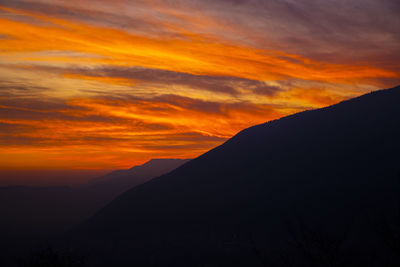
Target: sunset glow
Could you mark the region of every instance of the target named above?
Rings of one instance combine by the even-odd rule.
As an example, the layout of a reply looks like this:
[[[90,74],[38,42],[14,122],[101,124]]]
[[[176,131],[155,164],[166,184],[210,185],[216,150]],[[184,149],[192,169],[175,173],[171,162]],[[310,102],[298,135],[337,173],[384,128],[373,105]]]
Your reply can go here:
[[[124,168],[155,158],[193,158],[220,144],[244,128],[300,111],[330,105],[367,92],[396,85],[400,82],[400,18],[389,4],[374,6],[373,1],[366,1],[356,16],[349,16],[358,6],[339,0],[336,6],[328,4],[308,23],[301,18],[313,16],[312,4],[305,11],[300,1],[294,5],[297,9],[294,13],[283,4],[268,4],[252,7],[252,0],[245,5],[239,1],[162,1],[155,0],[84,1],[17,0],[0,2],[0,170],[39,169],[70,169],[89,170]]]

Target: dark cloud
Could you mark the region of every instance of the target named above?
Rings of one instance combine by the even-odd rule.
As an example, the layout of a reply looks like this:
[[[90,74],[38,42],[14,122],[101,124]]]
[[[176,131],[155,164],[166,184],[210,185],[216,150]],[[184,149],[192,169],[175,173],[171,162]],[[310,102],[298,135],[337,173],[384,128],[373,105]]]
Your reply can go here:
[[[138,32],[150,35],[159,36],[163,34],[173,35],[176,36],[176,34],[166,27],[161,27],[163,22],[156,20],[154,16],[149,20],[149,16],[134,14],[131,15],[125,12],[123,7],[115,9],[104,8],[103,10],[93,8],[89,1],[86,5],[73,6],[66,3],[49,3],[33,1],[14,0],[3,3],[0,0],[0,4],[10,8],[26,10],[37,13],[42,13],[53,17],[76,21],[81,21],[88,24],[115,28],[116,29],[122,29],[129,32]],[[19,15],[18,18],[26,20],[32,20],[35,18],[27,18]],[[138,7],[142,6],[136,1],[131,4]],[[115,10],[119,10],[119,12],[115,12]]]
[[[241,42],[251,43],[256,46],[263,49],[273,49],[301,55],[316,60],[344,63],[354,62],[361,64],[368,62],[383,65],[400,59],[400,2],[396,0],[330,0],[278,0],[274,1],[258,0],[222,0],[218,1],[208,0],[201,1],[195,0],[178,0],[156,3],[149,5],[142,1],[127,1],[119,2],[116,6],[113,1],[88,1],[87,4],[73,5],[65,2],[11,1],[1,0],[0,4],[10,7],[44,13],[52,16],[109,26],[127,31],[139,31],[146,34],[152,34],[160,36],[163,32],[184,36],[176,29],[183,28],[190,28],[190,21],[182,18],[194,17],[199,24],[211,17],[216,20],[220,28],[211,27],[192,28],[206,34],[221,36]],[[388,58],[383,62],[373,60],[377,58]],[[193,13],[194,10],[202,10],[201,14]],[[395,70],[399,68],[397,63]]]
[[[33,85],[28,82],[20,81],[0,81],[0,97],[11,97],[13,96],[24,95],[25,97],[30,96],[38,96],[41,92],[46,91],[49,89],[41,86]]]
[[[167,125],[158,125],[146,124],[139,120],[130,119],[126,119],[118,117],[98,115],[89,113],[91,111],[84,107],[68,104],[67,100],[53,99],[25,98],[13,98],[0,99],[0,119],[4,119],[17,121],[21,120],[30,121],[53,121],[76,122],[82,122],[101,123],[113,125],[129,124],[131,127],[154,130],[169,129]],[[42,124],[38,124],[35,129],[42,127],[46,127]]]
[[[4,123],[0,122],[0,133],[7,133],[7,135],[17,134],[25,131],[30,129],[32,128],[26,125],[15,123]]]
[[[176,108],[182,109],[182,112],[191,111],[195,111],[200,113],[217,115],[225,117],[229,117],[231,111],[240,111],[245,113],[269,116],[269,112],[273,112],[274,109],[285,108],[285,106],[274,104],[256,104],[244,101],[233,103],[226,103],[208,100],[207,101],[173,94],[167,94],[150,98],[141,98],[127,94],[111,94],[107,95],[105,94],[91,98],[95,101],[109,100],[106,105],[116,107],[121,107],[133,105],[141,110],[150,112],[152,114],[160,113],[161,114],[167,113],[171,111],[176,112]],[[166,105],[158,105],[159,104],[168,104]],[[152,105],[152,103],[157,104],[157,105]]]
[[[1,34],[0,35],[0,40],[3,40],[12,39],[12,37],[7,35]]]
[[[295,1],[283,0],[275,1],[253,0],[230,0],[214,1],[208,0],[204,6],[206,11],[228,24],[233,25],[238,25],[244,35],[248,34],[249,39],[253,39],[260,48],[283,49],[287,52],[298,54],[318,60],[324,60],[332,62],[351,62],[356,60],[362,63],[377,56],[391,55],[399,61],[400,57],[400,2],[396,0],[385,0],[381,1],[369,0],[355,0],[351,1],[343,0],[330,1],[322,0],[301,0]]]
[[[172,86],[177,85],[205,91],[225,93],[235,96],[239,94],[240,90],[252,91],[258,94],[272,96],[283,89],[278,86],[271,86],[262,81],[236,77],[203,75],[196,75],[182,72],[178,72],[159,69],[155,69],[139,67],[119,67],[115,66],[94,68],[65,68],[41,66],[35,66],[34,70],[58,74],[58,75],[69,74],[74,74],[98,78],[121,78],[129,80],[134,84],[137,83],[139,87],[141,83],[159,86]],[[28,95],[37,96],[40,92],[49,91],[49,88],[33,85],[28,82],[20,81],[0,81],[0,96],[24,95]],[[107,96],[107,90],[82,89],[82,91],[99,94],[101,96]],[[17,70],[22,69],[17,66],[9,66]],[[6,65],[0,64],[1,67],[7,67]]]
[[[273,95],[280,90],[280,88],[266,85],[264,82],[260,81],[235,77],[201,75],[195,75],[187,73],[170,71],[158,69],[154,69],[134,67],[127,68],[121,67],[107,67],[109,68],[93,69],[72,69],[69,71],[82,75],[86,75],[96,77],[109,77],[129,79],[133,81],[143,82],[162,85],[179,85],[202,90],[226,93],[234,95],[238,94],[238,89],[243,89],[251,91],[260,92],[265,95]]]
[[[3,19],[9,19],[20,22],[40,26],[44,26],[53,25],[49,22],[44,22],[44,21],[34,17],[30,16],[31,17],[21,14],[12,14],[7,11],[3,10],[0,10],[0,18]],[[9,7],[10,3],[12,7],[14,2],[12,1],[6,1],[0,0],[0,7]]]
[[[181,112],[196,119],[209,115],[210,122],[215,118],[231,119],[231,112],[238,112],[254,116],[265,117],[265,122],[269,116],[276,116],[275,107],[268,105],[256,105],[249,103],[221,103],[209,101],[205,101],[174,95],[165,95],[147,99],[121,95],[104,98],[97,97],[83,100],[78,99],[72,103],[56,99],[32,99],[10,98],[0,99],[0,120],[5,122],[0,124],[0,145],[4,146],[25,145],[40,147],[71,145],[111,145],[117,143],[150,149],[177,150],[193,146],[193,149],[200,149],[206,146],[211,146],[228,138],[204,133],[187,128],[183,128],[177,132],[174,117],[179,118]],[[102,110],[115,110],[128,113],[131,108],[139,113],[132,113],[133,117],[104,112]],[[153,122],[152,118],[147,119],[145,114],[151,114],[153,118],[162,117],[172,119],[164,122]],[[242,122],[236,125],[232,123],[230,127],[243,128]],[[99,110],[89,104],[101,105]],[[197,141],[202,143],[196,146]]]
[[[277,108],[277,106],[270,104],[266,104],[262,105],[260,104],[256,105],[251,103],[246,102],[230,103],[224,103],[209,101],[207,101],[174,95],[165,95],[158,97],[154,97],[153,101],[165,103],[176,106],[184,108],[188,110],[195,110],[200,112],[219,115],[229,117],[229,112],[234,110],[241,111],[249,113],[257,114],[265,114],[265,116],[268,116],[268,110],[272,110],[273,108]]]
[[[0,135],[0,146],[6,147],[9,146],[41,146],[48,141],[48,139],[37,137],[21,136],[23,135],[18,136],[10,135]]]

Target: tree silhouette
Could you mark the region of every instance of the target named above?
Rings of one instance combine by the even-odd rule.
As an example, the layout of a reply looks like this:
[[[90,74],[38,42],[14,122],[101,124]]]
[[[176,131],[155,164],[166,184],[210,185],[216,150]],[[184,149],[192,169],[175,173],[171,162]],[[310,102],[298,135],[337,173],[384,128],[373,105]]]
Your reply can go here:
[[[297,216],[296,219],[286,222],[286,227],[289,237],[286,248],[285,250],[279,250],[271,251],[271,249],[262,249],[261,247],[257,246],[253,239],[250,239],[250,245],[260,264],[265,267],[272,266],[301,267],[303,266],[312,267],[332,267],[355,266],[349,259],[349,253],[343,248],[343,244],[346,240],[349,227],[346,230],[339,234],[328,234],[328,232],[317,230],[305,223]]]
[[[49,247],[32,253],[27,257],[18,261],[18,266],[21,267],[81,267],[85,266],[86,258],[83,256],[73,252],[64,252],[58,251],[49,246]]]
[[[282,259],[287,266],[301,266],[318,267],[322,266],[329,267],[346,266],[345,257],[345,253],[342,247],[343,244],[346,239],[347,232],[340,235],[330,235],[321,231],[317,231],[298,218],[296,223],[287,223],[290,237],[289,243],[295,248],[294,257],[291,258],[282,255]]]
[[[387,266],[400,266],[400,170],[397,175],[397,188],[396,211],[392,217],[388,217],[382,216],[382,220],[377,224],[377,230],[378,234],[381,238],[389,255]]]

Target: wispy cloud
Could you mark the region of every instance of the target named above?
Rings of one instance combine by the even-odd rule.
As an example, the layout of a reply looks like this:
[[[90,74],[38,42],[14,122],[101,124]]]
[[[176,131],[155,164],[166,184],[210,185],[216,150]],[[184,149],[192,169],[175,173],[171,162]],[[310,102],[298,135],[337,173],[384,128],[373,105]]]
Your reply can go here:
[[[194,157],[217,145],[244,128],[305,109],[326,106],[356,95],[382,87],[388,87],[400,82],[400,33],[399,2],[394,0],[321,1],[317,0],[279,1],[239,0],[205,1],[179,0],[171,1],[145,0],[97,1],[26,0],[0,1],[0,148],[0,168],[45,168],[50,165],[60,168],[110,168],[126,166],[155,157]]]

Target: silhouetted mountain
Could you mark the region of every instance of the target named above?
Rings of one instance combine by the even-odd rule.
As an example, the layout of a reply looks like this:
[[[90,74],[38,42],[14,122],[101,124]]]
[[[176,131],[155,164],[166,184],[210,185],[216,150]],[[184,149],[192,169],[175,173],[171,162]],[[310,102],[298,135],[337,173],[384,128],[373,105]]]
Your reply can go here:
[[[137,185],[139,185],[161,175],[169,172],[189,161],[189,159],[153,159],[143,164],[124,170],[117,170],[108,174],[92,180],[88,184],[81,187],[77,190],[79,193],[90,197],[86,202],[87,209],[87,216],[91,215],[107,204],[117,196]]]
[[[24,263],[20,266],[64,266],[64,265],[37,263],[35,262],[58,261],[65,255],[51,254],[48,250],[40,251],[36,254],[29,256],[32,252],[46,244],[56,236],[62,233],[86,219],[105,205],[120,193],[160,175],[165,174],[190,160],[177,159],[155,159],[127,170],[118,170],[94,180],[89,184],[78,188],[64,187],[41,187],[19,186],[0,187],[0,266],[14,266],[14,259],[22,257]],[[78,266],[74,263],[65,263],[65,266]],[[69,254],[70,248],[66,248]]]
[[[79,188],[63,187],[38,187],[20,186],[0,187],[0,212],[2,219],[0,222],[0,235],[12,235],[24,236],[28,235],[45,236],[47,234],[58,233],[67,229],[87,218],[118,195],[134,186],[150,180],[155,177],[167,173],[188,161],[180,159],[154,159],[142,165],[136,166],[126,170],[119,170],[93,180],[90,184]]]
[[[104,184],[109,182],[115,184],[113,183],[129,184],[129,186],[133,186],[138,184],[140,182],[136,182],[133,180],[138,180],[142,182],[145,182],[149,180],[149,177],[155,177],[169,172],[183,164],[189,161],[191,159],[165,159],[153,159],[141,165],[135,166],[129,169],[125,170],[117,170],[105,175],[98,178],[92,180],[89,184],[93,185]],[[134,176],[134,178],[131,177]]]
[[[94,179],[87,185],[81,188],[96,193],[99,195],[98,201],[102,201],[104,204],[125,191],[137,185],[141,184],[161,175],[169,172],[189,161],[191,159],[153,159],[143,164],[136,166],[126,170],[117,170],[98,178]]]
[[[286,241],[290,238],[287,222],[301,221],[313,228],[337,237],[346,232],[349,236],[346,246],[355,253],[380,252],[382,248],[373,229],[373,221],[384,215],[393,214],[399,189],[397,182],[400,164],[400,87],[370,93],[323,109],[306,111],[245,129],[223,144],[167,174],[125,192],[74,231],[76,235],[97,241],[91,244],[101,247],[102,239],[107,245],[112,240],[115,250],[103,252],[119,264],[125,263],[156,264],[176,266],[202,266],[208,263],[220,265],[259,266],[263,262],[257,251],[261,248],[268,250],[289,249]]]
[[[51,232],[60,231],[60,229],[65,230],[72,225],[80,222],[76,218],[84,219],[77,209],[81,203],[76,197],[76,193],[70,187],[38,187],[16,186],[0,187],[0,212],[1,216],[0,225],[0,235],[14,235],[21,236],[40,235]]]

